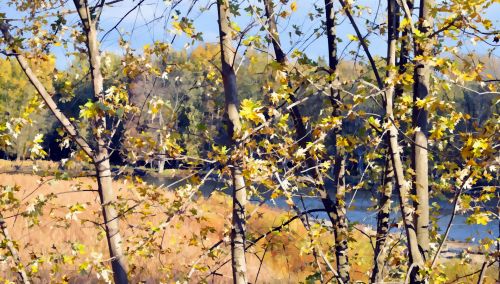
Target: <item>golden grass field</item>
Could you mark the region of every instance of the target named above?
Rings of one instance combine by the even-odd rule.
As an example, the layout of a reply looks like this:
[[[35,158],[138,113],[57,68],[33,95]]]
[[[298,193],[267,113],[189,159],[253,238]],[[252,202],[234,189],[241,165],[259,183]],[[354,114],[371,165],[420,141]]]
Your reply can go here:
[[[0,174],[0,185],[19,185],[18,199],[27,198],[18,210],[22,212],[33,199],[41,195],[47,196],[51,193],[58,194],[43,211],[39,225],[29,228],[24,218],[9,218],[15,211],[1,212],[6,219],[12,238],[17,242],[23,263],[28,266],[27,270],[34,269],[28,263],[34,257],[43,255],[44,262],[39,264],[35,282],[44,283],[61,283],[67,281],[73,283],[100,283],[93,272],[80,274],[77,270],[80,265],[101,253],[104,261],[107,257],[107,247],[101,231],[94,223],[80,221],[87,219],[97,223],[102,221],[99,211],[99,198],[97,192],[72,192],[75,188],[86,189],[95,189],[96,185],[92,178],[78,178],[71,180],[51,180],[51,177],[39,177],[32,174]],[[165,218],[161,208],[148,208],[150,214],[128,214],[122,218],[121,223],[125,248],[134,252],[128,257],[132,272],[132,282],[159,283],[160,279],[168,283],[185,277],[206,249],[223,238],[230,225],[230,198],[222,194],[214,194],[209,198],[199,198],[188,207],[197,210],[196,214],[186,213],[185,218],[175,217],[169,222],[164,235],[162,231],[149,240],[156,246],[156,250],[136,250],[141,241],[148,240],[148,224],[160,224]],[[308,233],[298,219],[288,226],[283,234],[271,234],[248,251],[249,278],[253,284],[259,270],[260,258],[264,257],[258,276],[258,283],[297,283],[302,281],[316,269],[313,265],[314,259],[310,254],[301,254],[301,248],[308,242],[307,237]],[[248,223],[248,232],[255,237],[267,232],[272,226],[278,226],[293,215],[270,207],[250,205],[249,212],[253,212]],[[372,257],[371,246],[367,237],[354,230],[351,245],[352,279],[367,281]],[[231,274],[230,263],[226,264],[214,275],[208,277],[207,267],[217,267],[217,261],[204,256],[199,263],[206,265],[193,273],[189,282],[207,281],[213,283],[231,283]],[[114,187],[119,197],[134,199],[136,186],[123,180],[114,182]],[[85,204],[88,209],[75,220],[67,220],[68,207],[76,203]],[[446,269],[451,274],[459,275],[477,269],[474,265],[464,267],[453,261]],[[14,275],[9,269],[9,260],[0,263],[0,276],[7,280],[13,280]],[[229,245],[225,242],[217,252],[219,262],[229,260]],[[329,233],[324,233],[320,236],[318,245],[325,253],[331,239]],[[84,252],[72,257],[71,242],[85,244]],[[205,240],[194,240],[205,230],[207,225],[213,226],[214,231],[208,233]],[[494,283],[495,268],[491,268],[485,283]],[[324,264],[320,264],[326,279],[331,277]],[[165,191],[165,196],[174,199],[174,192]],[[67,259],[57,258],[62,254],[71,256]],[[464,283],[469,283],[473,278],[466,278]]]
[[[99,199],[96,192],[63,193],[69,191],[77,185],[83,189],[96,187],[91,178],[79,178],[71,181],[54,181],[43,184],[30,197],[34,197],[51,193],[60,193],[45,210],[45,214],[40,219],[40,225],[30,228],[22,218],[8,218],[11,212],[4,213],[12,238],[18,242],[23,261],[29,261],[31,255],[49,255],[54,251],[71,253],[70,243],[78,242],[86,246],[86,255],[82,255],[80,260],[75,260],[73,264],[61,264],[61,270],[49,276],[50,262],[39,266],[41,282],[60,279],[67,275],[70,279],[89,280],[93,277],[77,276],[78,261],[83,261],[85,257],[93,252],[103,253],[105,260],[107,253],[107,247],[104,239],[98,239],[99,230],[91,223],[82,224],[78,221],[71,221],[68,227],[60,227],[55,220],[59,217],[63,218],[68,212],[67,207],[78,202],[89,205],[86,212],[77,216],[81,220],[87,218],[100,223],[100,217],[97,213]],[[207,199],[203,199],[193,203],[192,207],[202,212],[207,220],[199,222],[191,218],[187,218],[183,221],[174,218],[167,229],[164,239],[165,254],[162,258],[163,266],[156,257],[143,257],[133,263],[137,266],[133,281],[151,281],[155,283],[157,279],[165,278],[162,273],[168,274],[174,277],[185,274],[190,270],[192,264],[203,253],[204,249],[189,242],[193,234],[199,234],[205,224],[209,224],[217,230],[208,236],[204,243],[207,248],[223,238],[223,231],[230,223],[230,199],[219,193]],[[282,235],[271,235],[267,238],[272,240],[273,249],[268,249],[259,277],[259,282],[269,283],[274,281],[295,282],[305,278],[312,270],[309,263],[313,260],[311,256],[300,256],[300,242],[307,233],[298,220],[288,226],[290,232]],[[266,232],[273,226],[281,225],[281,221],[288,218],[288,214],[263,206],[252,216],[264,216],[249,219],[249,230],[256,235]],[[26,196],[39,186],[40,177],[22,174],[0,174],[1,185],[18,185],[21,189],[18,196]],[[141,219],[128,214],[121,223],[124,239],[124,247],[132,247],[133,243],[127,243],[137,231],[131,229],[132,225]],[[225,265],[212,280],[216,282],[230,282],[230,265]],[[259,264],[258,259],[250,253],[248,259],[249,265],[250,279],[255,279]],[[128,186],[121,182],[115,182],[114,187],[120,195],[126,196]],[[4,263],[1,267],[6,278],[14,275],[5,272],[9,265]],[[157,215],[142,221],[149,222],[161,221]],[[262,247],[259,243],[251,252],[263,251]],[[208,273],[196,272],[194,280]],[[228,247],[224,245],[224,250],[228,252]],[[41,180],[49,180],[49,176]],[[163,273],[159,268],[163,267]]]

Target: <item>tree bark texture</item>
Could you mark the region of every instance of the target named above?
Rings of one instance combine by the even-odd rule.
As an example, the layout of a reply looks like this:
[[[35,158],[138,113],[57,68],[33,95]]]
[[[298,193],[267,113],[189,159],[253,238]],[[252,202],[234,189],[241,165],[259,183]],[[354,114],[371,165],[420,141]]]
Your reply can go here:
[[[398,138],[398,131],[393,113],[394,81],[395,76],[396,40],[396,34],[395,19],[397,15],[394,13],[396,5],[396,0],[388,0],[388,20],[389,26],[388,30],[387,75],[387,84],[385,94],[385,112],[388,126],[390,151],[395,175],[396,187],[399,193],[400,205],[406,232],[410,262],[412,269],[410,275],[413,283],[419,283],[418,274],[419,268],[423,266],[424,260],[418,246],[417,236],[413,220],[413,211],[410,202],[411,185],[405,178],[402,160],[400,154]]]
[[[335,234],[336,256],[337,267],[340,277],[344,283],[350,282],[350,268],[348,256],[348,228],[346,200],[345,172],[345,162],[347,157],[337,149],[336,144],[338,138],[341,134],[342,126],[333,129],[331,135],[333,136],[334,158],[333,176],[335,199],[335,207],[337,214],[337,221],[333,228],[336,228]],[[330,82],[330,100],[333,108],[332,117],[340,117],[342,100],[339,89],[334,87],[339,83],[336,74],[338,63],[334,5],[333,0],[325,0],[326,27],[328,44],[328,52],[329,72],[330,76],[336,76]]]
[[[379,211],[377,215],[377,229],[374,256],[374,264],[371,277],[371,283],[379,283],[383,281],[384,277],[384,268],[387,256],[387,249],[386,243],[390,227],[391,198],[393,190],[394,169],[390,157],[386,158],[385,172],[382,184],[382,191],[379,198]],[[386,138],[388,148],[389,142],[387,134],[384,138]]]
[[[402,30],[400,39],[401,43],[401,47],[400,49],[398,66],[399,74],[404,74],[407,70],[407,65],[409,62],[410,54],[410,50],[412,50],[412,43],[410,39],[411,32],[411,28],[409,26],[405,26]],[[402,83],[396,83],[395,97],[399,97],[403,95],[404,87]],[[402,1],[406,1],[406,4],[411,12],[413,9],[413,0],[400,0]],[[402,9],[398,4],[396,8],[397,13],[400,13]],[[397,17],[397,24],[398,30],[400,25],[400,17]],[[399,39],[399,32],[398,37]]]
[[[225,114],[230,146],[235,146],[235,136],[239,133],[241,126],[239,114],[238,110],[239,106],[236,76],[233,66],[235,54],[232,42],[230,23],[230,18],[229,4],[227,0],[217,0],[220,41],[222,70],[222,74],[225,98]],[[233,160],[231,165],[231,171],[233,183],[232,197],[233,201],[231,240],[233,283],[246,284],[248,281],[245,252],[246,244],[246,225],[245,208],[247,200],[245,182],[241,170],[241,165],[239,160]]]
[[[429,249],[429,187],[428,180],[429,176],[428,163],[429,164],[427,146],[428,148],[427,110],[413,106],[412,123],[415,130],[414,138],[414,142],[412,146],[412,167],[415,174],[413,184],[413,192],[416,196],[415,207],[415,223],[419,247],[425,259],[428,259]],[[413,99],[414,103],[428,96],[430,92],[430,64],[424,60],[420,60],[415,64],[414,79],[414,88]],[[422,34],[428,34],[432,31],[433,19],[430,10],[434,4],[434,0],[420,0],[419,24],[418,28]],[[416,41],[415,48],[415,56],[428,56],[432,50],[432,39],[427,39],[424,41]]]
[[[104,133],[107,128],[105,115],[101,115],[95,118],[94,127],[103,131],[96,131],[94,135],[97,143],[97,149],[94,161],[97,177],[99,194],[102,208],[106,234],[115,283],[128,283],[127,276],[127,267],[126,258],[123,253],[122,244],[122,240],[119,228],[119,217],[115,208],[116,196],[112,184],[112,178],[109,157],[108,143],[109,138],[105,137]],[[101,59],[97,37],[96,22],[92,20],[88,4],[86,0],[73,0],[81,21],[86,38],[86,44],[87,48],[93,88],[94,98],[101,102],[105,101],[104,100],[103,77],[101,71]]]

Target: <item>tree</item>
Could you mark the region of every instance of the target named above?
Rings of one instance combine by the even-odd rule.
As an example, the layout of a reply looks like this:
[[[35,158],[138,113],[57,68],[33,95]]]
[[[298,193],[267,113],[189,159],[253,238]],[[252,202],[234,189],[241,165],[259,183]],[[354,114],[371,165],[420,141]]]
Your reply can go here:
[[[113,276],[116,283],[128,283],[127,276],[127,266],[122,247],[122,241],[119,226],[119,217],[117,211],[114,207],[114,202],[116,202],[116,197],[113,191],[109,149],[110,139],[104,136],[108,130],[105,113],[95,117],[93,128],[93,132],[97,144],[95,154],[92,158],[95,165],[98,184],[98,188],[103,208],[103,214],[110,255],[112,259]],[[91,77],[92,81],[94,97],[101,104],[105,105],[105,97],[103,81],[103,77],[101,71],[101,59],[97,37],[97,27],[98,17],[90,15],[90,8],[86,0],[75,0],[74,3],[81,21],[85,37]]]
[[[241,126],[239,112],[238,113],[239,105],[236,75],[233,67],[235,56],[235,52],[232,46],[232,36],[233,32],[230,26],[230,12],[228,0],[217,0],[221,58],[221,72],[224,86],[225,108],[225,120],[228,136],[227,146],[234,147],[230,165],[232,178],[232,198],[233,202],[232,217],[231,240],[231,247],[233,278],[234,283],[243,284],[247,283],[247,268],[245,252],[246,250],[246,218],[245,207],[247,202],[246,185],[241,170],[241,162],[238,151],[238,144],[236,139],[240,134]]]
[[[98,115],[95,118],[94,130],[97,146],[94,150],[78,132],[75,127],[70,121],[60,110],[44,86],[39,80],[30,67],[28,62],[22,54],[20,47],[10,33],[10,27],[5,21],[1,21],[0,28],[6,42],[19,63],[24,72],[45,102],[53,114],[63,126],[70,136],[93,162],[96,169],[96,174],[98,181],[98,190],[100,194],[104,220],[110,255],[112,259],[113,275],[116,283],[127,283],[127,269],[121,245],[122,242],[119,230],[119,218],[116,210],[114,207],[115,197],[111,183],[112,179],[107,146],[108,141],[102,136],[102,132],[106,130],[106,119],[104,114]],[[91,17],[86,1],[75,1],[76,7],[84,28],[86,39],[93,83],[94,95],[102,104],[104,100],[103,80],[100,68],[100,59],[96,31],[96,22]]]
[[[415,67],[413,99],[415,104],[412,117],[412,125],[415,129],[414,140],[412,147],[412,168],[415,174],[413,182],[413,191],[416,196],[415,209],[415,223],[419,247],[425,260],[429,258],[429,245],[430,241],[429,234],[429,187],[428,183],[429,175],[428,164],[429,166],[428,151],[428,143],[427,139],[428,133],[427,113],[425,109],[419,108],[417,105],[418,100],[424,100],[431,91],[430,78],[431,71],[429,64],[425,59],[431,55],[432,51],[432,43],[433,37],[424,41],[416,40],[416,47],[415,54],[417,63]],[[433,24],[433,17],[431,14],[431,10],[434,5],[434,1],[421,0],[419,6],[419,21],[418,29],[421,34],[430,36]]]
[[[395,174],[396,186],[399,193],[400,205],[407,237],[410,260],[410,267],[415,267],[410,272],[412,279],[418,279],[419,275],[419,268],[423,268],[424,259],[418,246],[417,234],[413,222],[413,215],[410,206],[410,183],[405,179],[403,166],[400,154],[398,138],[398,131],[395,118],[393,112],[394,85],[396,57],[396,34],[397,30],[396,23],[396,2],[393,0],[389,0],[388,19],[389,26],[388,31],[387,68],[387,80],[386,90],[384,95],[385,101],[385,116],[387,121],[389,138],[389,146],[391,153],[391,157]]]
[[[349,282],[349,273],[348,250],[347,242],[348,238],[348,233],[345,202],[345,188],[344,184],[345,162],[342,156],[334,150],[335,154],[334,163],[334,187],[330,194],[326,188],[322,174],[314,157],[307,155],[306,160],[307,169],[312,169],[312,176],[316,182],[315,186],[320,194],[322,202],[334,227],[336,263],[340,281],[347,283]],[[284,72],[286,75],[288,88],[291,92],[289,96],[291,103],[291,112],[296,134],[296,140],[302,149],[306,149],[308,144],[312,142],[311,136],[305,127],[300,109],[296,104],[297,100],[293,91],[293,87],[288,70],[289,67],[287,57],[281,45],[280,38],[277,28],[276,18],[274,10],[274,3],[270,0],[264,1],[266,15],[269,25],[269,33],[277,62],[281,65],[279,72]],[[337,65],[336,50],[333,3],[329,2],[325,2],[329,56],[329,72],[331,77],[335,76]],[[334,109],[332,115],[333,119],[339,119],[340,113],[339,109],[341,104],[339,92],[332,86],[339,81],[331,82],[330,99]],[[332,131],[334,148],[336,144],[336,136],[340,134],[341,127],[337,127]],[[331,197],[335,195],[335,200]]]
[[[332,138],[334,150],[334,162],[333,175],[334,191],[336,198],[335,205],[337,214],[337,220],[335,236],[336,246],[336,257],[338,270],[341,278],[344,283],[350,282],[348,254],[348,234],[346,192],[345,180],[346,170],[346,155],[345,150],[338,147],[340,140],[339,138],[342,134],[343,123],[339,126],[334,128],[332,132]],[[333,108],[332,114],[332,118],[342,120],[341,107],[344,103],[341,97],[340,92],[335,86],[339,86],[339,81],[337,73],[338,62],[337,53],[337,38],[335,26],[335,10],[333,1],[325,0],[326,27],[328,43],[328,58],[330,93],[329,98]]]

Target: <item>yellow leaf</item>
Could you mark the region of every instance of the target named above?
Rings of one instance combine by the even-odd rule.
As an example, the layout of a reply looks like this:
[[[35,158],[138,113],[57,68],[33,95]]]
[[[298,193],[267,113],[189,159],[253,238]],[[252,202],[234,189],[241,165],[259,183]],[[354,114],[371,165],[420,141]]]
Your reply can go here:
[[[38,263],[33,263],[35,264],[31,265],[31,272],[34,274],[38,273],[39,269]]]
[[[241,117],[257,123],[259,122],[263,122],[265,121],[265,117],[263,115],[260,111],[262,107],[261,108],[261,104],[258,100],[257,102],[249,99],[244,99],[241,103],[241,109],[240,113]]]
[[[470,224],[474,224],[487,225],[490,220],[488,214],[484,212],[477,212],[479,213],[475,213],[468,218],[467,219],[467,223]]]
[[[178,31],[181,31],[182,29],[179,22],[175,21],[172,23],[173,28]]]
[[[410,25],[410,22],[408,18],[407,17],[403,17],[402,21],[401,19],[400,27],[402,27],[402,28]]]
[[[489,144],[487,140],[482,138],[474,141],[472,147],[473,148],[472,152],[477,155],[479,156],[484,150],[488,148]]]
[[[347,36],[349,40],[354,41],[358,41],[358,37],[354,35],[350,34],[347,35]]]
[[[483,21],[483,25],[488,31],[492,26],[492,22],[490,20],[486,19],[484,20]]]
[[[441,58],[438,58],[435,63],[437,67],[438,66],[441,66],[445,64],[446,63],[445,59]]]
[[[297,9],[297,5],[296,1],[293,1],[290,6],[291,9],[294,13]]]

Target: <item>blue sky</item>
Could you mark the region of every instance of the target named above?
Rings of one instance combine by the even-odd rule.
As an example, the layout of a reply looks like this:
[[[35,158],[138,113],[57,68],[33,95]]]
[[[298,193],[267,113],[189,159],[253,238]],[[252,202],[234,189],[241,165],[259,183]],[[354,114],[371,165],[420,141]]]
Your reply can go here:
[[[170,42],[174,36],[168,15],[171,10],[171,0],[145,0],[141,5],[127,16],[117,28],[130,43],[132,47],[139,49],[146,44],[156,41],[163,41]],[[300,40],[297,45],[298,37],[294,36],[290,38],[289,33],[293,33],[292,25],[299,25],[305,34],[304,38],[311,34],[314,29],[319,27],[321,18],[313,21],[309,20],[308,15],[313,9],[313,5],[324,7],[324,0],[309,1],[305,0],[297,0],[297,11],[288,19],[279,18],[279,27],[283,46],[288,50],[294,48],[304,49],[309,57],[315,58],[327,55],[327,45],[325,35],[317,39],[315,35],[308,41],[303,44]],[[203,33],[204,42],[218,42],[217,14],[216,6],[212,4],[209,10],[200,12],[200,7],[207,7],[211,0],[199,0],[188,17],[195,19],[195,26],[197,30]],[[100,38],[109,30],[129,11],[137,4],[139,0],[125,0],[110,7],[106,7],[103,12],[100,24],[101,29]],[[354,2],[367,8],[362,15],[355,15],[360,27],[365,27],[365,20],[380,22],[384,21],[386,1],[381,1],[381,5],[377,12],[379,1],[371,0],[359,0]],[[339,53],[349,44],[348,35],[355,34],[347,19],[340,18],[341,22],[337,29],[338,36],[343,40],[339,45]],[[375,55],[384,56],[386,48],[385,36],[381,37],[375,33],[367,37],[371,43],[370,50]],[[117,43],[120,34],[113,29],[101,44],[102,51],[121,52]],[[493,26],[500,29],[500,2],[490,7],[485,16],[493,21]],[[66,58],[64,49],[60,47],[53,47],[51,51],[57,55],[57,66],[62,69],[71,62],[71,58]],[[464,51],[473,51],[484,54],[488,51],[488,46],[480,43],[474,46],[470,41],[463,47]],[[9,17],[22,17],[13,7],[7,7],[4,0],[0,0],[0,12],[6,12]],[[242,11],[240,16],[235,20],[242,29],[253,19],[246,12]],[[185,48],[185,44],[191,41],[185,35],[176,36],[173,46],[177,49]],[[181,12],[180,16],[184,16],[192,1],[184,1],[175,8]],[[73,23],[78,20],[75,14],[67,16],[68,22]],[[351,43],[345,51],[345,56],[349,50],[357,49],[357,44]],[[242,0],[243,7],[247,7],[249,2],[256,4],[257,0]],[[71,5],[63,9],[74,9]],[[362,33],[366,34],[366,29],[362,28]],[[494,54],[500,56],[499,51]]]

